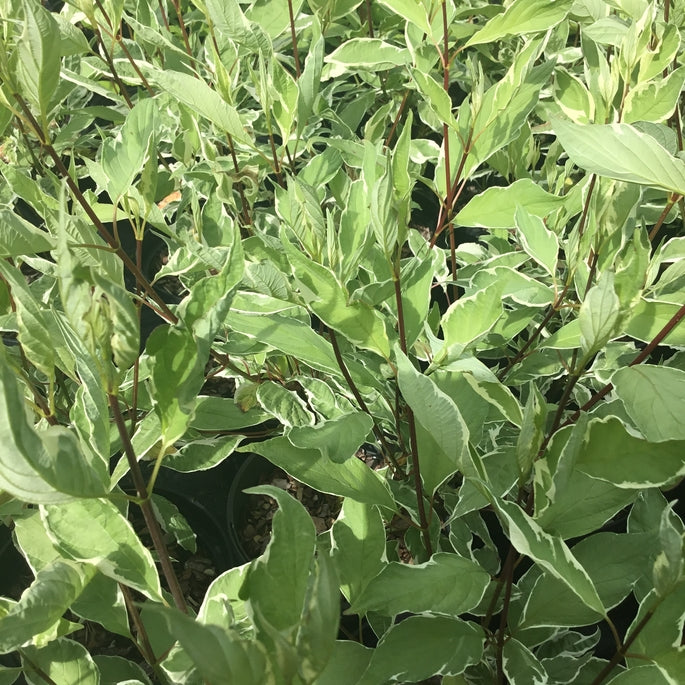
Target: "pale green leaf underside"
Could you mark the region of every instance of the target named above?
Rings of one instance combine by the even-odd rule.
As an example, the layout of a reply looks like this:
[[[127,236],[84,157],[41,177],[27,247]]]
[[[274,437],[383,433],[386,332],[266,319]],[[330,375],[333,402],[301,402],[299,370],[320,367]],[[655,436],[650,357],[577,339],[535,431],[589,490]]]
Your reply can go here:
[[[656,442],[671,440],[685,440],[685,371],[676,368],[648,365],[639,365],[618,370],[612,378],[612,382],[630,417],[649,441]]]
[[[352,497],[358,501],[381,506],[394,510],[395,504],[389,489],[384,480],[357,458],[353,456],[338,464],[321,455],[320,450],[296,448],[286,437],[278,437],[270,440],[239,448],[238,451],[255,452],[265,457],[300,481],[319,491],[344,497]]]
[[[580,125],[558,119],[552,119],[552,127],[562,145],[573,162],[589,172],[618,180],[656,187],[685,196],[685,162],[673,156],[652,137],[639,131],[630,124]]]
[[[489,228],[511,228],[515,226],[515,212],[518,205],[524,206],[529,214],[540,217],[544,217],[559,207],[564,203],[564,199],[547,192],[541,186],[529,179],[521,179],[505,187],[490,187],[470,200],[462,210],[456,215],[455,220],[459,225]]]
[[[464,47],[496,41],[508,35],[518,35],[547,30],[563,20],[571,7],[573,0],[516,0],[501,14],[494,17],[479,31],[471,37]]]
[[[416,613],[429,612],[454,616],[470,610],[479,603],[490,580],[489,576],[479,565],[472,561],[453,554],[437,553],[426,563],[412,566],[392,561],[372,580],[350,610],[355,613],[360,612],[376,611],[386,616],[394,616],[405,611]]]

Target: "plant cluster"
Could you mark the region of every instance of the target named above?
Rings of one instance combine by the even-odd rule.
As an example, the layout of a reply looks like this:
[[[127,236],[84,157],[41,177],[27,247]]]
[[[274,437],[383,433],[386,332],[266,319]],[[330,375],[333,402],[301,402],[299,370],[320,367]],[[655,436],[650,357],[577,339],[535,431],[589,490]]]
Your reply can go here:
[[[676,490],[685,475],[685,264],[685,167],[681,121],[685,4],[680,0],[197,0],[73,0],[47,7],[35,0],[0,0],[0,517],[32,572],[24,587],[0,599],[0,683],[99,684],[119,683],[380,685],[387,682],[612,684],[681,684],[685,680],[683,526]],[[278,501],[271,540],[263,556],[216,576],[197,611],[189,606],[168,548],[171,539],[193,548],[193,533],[175,505],[154,493],[163,473],[190,475],[238,460],[241,452],[258,453],[310,488],[344,498],[341,512],[329,531],[318,533],[300,501],[270,484],[250,490]],[[95,626],[138,650],[133,658],[90,648],[83,626]],[[341,595],[360,629],[340,639]],[[362,444],[379,453],[379,469],[355,456]]]

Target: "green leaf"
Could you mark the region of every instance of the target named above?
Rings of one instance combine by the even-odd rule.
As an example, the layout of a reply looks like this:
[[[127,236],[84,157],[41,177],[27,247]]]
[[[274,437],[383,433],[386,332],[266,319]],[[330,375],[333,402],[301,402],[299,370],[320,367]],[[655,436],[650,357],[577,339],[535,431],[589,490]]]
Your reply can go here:
[[[261,407],[286,427],[301,426],[310,426],[314,424],[315,418],[304,402],[295,391],[288,390],[279,383],[268,381],[258,384],[256,396]]]
[[[643,685],[648,682],[651,685],[671,685],[674,681],[667,678],[665,674],[657,664],[650,664],[633,667],[623,671],[607,682],[607,685]]]
[[[77,390],[75,400],[70,412],[70,416],[82,445],[89,447],[95,460],[99,459],[103,465],[103,476],[108,473],[110,449],[110,435],[109,408],[105,392],[99,377],[97,367],[86,350],[76,339],[65,336],[67,343],[70,347],[74,342],[76,347],[80,348],[78,354],[74,354],[77,363],[78,375],[82,384]]]
[[[92,273],[94,283],[105,293],[103,308],[106,303],[103,313],[108,317],[111,324],[111,337],[110,341],[112,357],[121,375],[130,368],[138,357],[140,345],[140,335],[139,316],[131,296],[124,288],[100,274],[93,268]]]
[[[290,14],[288,6],[276,7],[268,0],[257,0],[253,4],[246,9],[246,15],[253,23],[266,31],[271,38],[276,38],[290,27]],[[293,16],[297,19],[304,0],[294,0],[291,5]],[[224,3],[219,2],[220,5]]]
[[[431,305],[431,291],[435,270],[432,261],[427,258],[418,258],[409,264],[406,273],[403,269],[401,276],[401,292],[407,350],[411,348],[422,333]]]
[[[409,165],[411,145],[411,133],[413,121],[413,112],[409,110],[406,120],[398,136],[396,145],[393,151],[391,164],[392,168],[392,177],[395,196],[402,204],[410,198],[412,185],[409,170]],[[404,236],[403,226],[399,226],[400,234]],[[404,244],[404,237],[400,237],[399,242]],[[404,216],[401,221],[406,222],[408,217]]]
[[[36,636],[52,627],[62,616],[80,594],[96,572],[95,567],[85,564],[79,564],[63,559],[56,559],[37,573],[35,578],[17,603],[13,605],[10,611],[0,617],[0,653],[5,654],[15,650],[29,642]]]
[[[224,35],[252,52],[268,55],[272,53],[273,49],[269,35],[275,37],[281,32],[284,19],[289,25],[289,16],[286,8],[272,8],[265,7],[258,2],[253,4],[250,8],[251,21],[243,14],[238,0],[204,0],[204,4],[207,10],[208,18]],[[293,10],[296,15],[302,0],[294,0],[293,5]]]
[[[503,658],[502,665],[504,673],[511,685],[527,685],[531,683],[540,684],[549,683],[548,675],[544,667],[530,649],[516,639],[509,639],[504,643],[502,658]]]
[[[481,164],[518,137],[520,129],[526,122],[529,114],[539,102],[541,89],[545,86],[553,69],[554,63],[552,59],[537,66],[530,67],[542,49],[539,41],[532,41],[517,54],[516,59],[503,79],[487,90],[483,96],[472,125],[473,132],[471,149],[463,169],[463,178],[468,177]]]
[[[132,681],[129,685],[152,685],[142,668],[137,664],[122,657],[117,656],[95,655],[93,659],[100,673],[100,681],[101,685],[107,685],[117,683],[125,683]]]
[[[28,0],[23,1],[24,18],[24,30],[18,45],[14,67],[21,90],[20,94],[39,108],[41,121],[44,131],[47,131],[48,123],[47,117],[51,99],[55,92],[60,81],[60,69],[61,65],[59,28],[51,13],[39,4]]]
[[[152,494],[151,498],[151,502],[155,517],[159,522],[164,532],[171,536],[176,543],[193,554],[197,552],[196,535],[188,523],[175,504],[169,500],[157,494]]]
[[[253,562],[249,569],[241,594],[264,619],[278,631],[291,631],[297,627],[302,613],[306,594],[310,569],[313,560],[316,533],[313,521],[300,502],[281,489],[271,485],[263,485],[244,490],[249,494],[262,494],[270,496],[278,502],[279,508],[273,517],[271,539],[265,553]]]
[[[381,506],[393,511],[396,507],[389,489],[383,478],[354,456],[350,457],[342,464],[335,463],[322,456],[319,450],[298,448],[292,445],[286,437],[280,437],[238,448],[237,452],[254,452],[263,456],[298,480],[321,492],[352,498],[362,503]]]
[[[299,90],[295,80],[280,64],[277,60],[273,60],[270,65],[274,100],[272,108],[272,114],[279,128],[283,140],[289,140],[297,110]]]
[[[52,542],[48,536],[40,517],[39,509],[32,509],[24,512],[21,516],[17,516],[14,521],[14,533],[17,544],[34,574],[60,557]]]
[[[91,656],[82,644],[65,638],[60,638],[42,647],[29,646],[22,651],[23,661],[26,674],[32,683],[46,682],[45,678],[49,678],[48,682],[58,685],[66,685],[70,683],[77,683],[81,685],[100,685],[100,673]]]
[[[128,625],[128,616],[122,593],[117,583],[97,572],[82,590],[81,594],[71,603],[70,608],[76,615],[101,624],[108,630],[128,638],[132,637]],[[21,518],[15,518],[15,532],[18,545],[35,574],[61,557],[49,537],[41,519],[39,509],[33,509],[24,514]]]
[[[423,32],[428,35],[432,35],[432,30],[424,4],[420,1],[412,0],[380,0],[380,4],[385,6],[392,11],[413,24]]]
[[[657,81],[640,83],[629,91],[625,101],[622,120],[628,124],[639,121],[664,122],[670,117],[674,110],[678,101],[685,82],[685,67],[680,67],[672,71],[666,78]]]
[[[555,71],[555,80],[554,99],[566,116],[576,123],[587,124],[594,120],[594,102],[585,84],[578,78],[561,67],[557,67]]]
[[[338,640],[335,644],[333,653],[325,669],[316,681],[316,685],[349,685],[353,683],[358,684],[371,659],[374,650],[366,647],[359,643],[348,640]]]
[[[516,446],[517,463],[519,474],[519,483],[522,484],[526,482],[533,464],[536,459],[545,434],[547,411],[547,406],[544,398],[537,387],[531,383],[528,400],[524,410],[522,423]]]
[[[660,653],[657,657],[655,661],[661,673],[662,678],[670,685],[674,682],[677,682],[681,675],[685,670],[685,650],[677,646]]]
[[[510,542],[519,553],[528,556],[552,575],[563,582],[588,607],[602,616],[606,616],[606,611],[598,595],[592,580],[561,538],[547,533],[515,503],[492,497],[491,502],[508,530]]]
[[[580,340],[582,349],[586,356],[592,355],[603,347],[611,338],[617,334],[621,318],[621,306],[613,284],[613,273],[607,271],[603,273],[600,282],[591,288],[582,302],[578,319],[581,332]]]
[[[67,17],[53,12],[52,16],[58,24],[60,32],[60,56],[81,55],[90,52],[90,47],[86,38],[81,28],[72,23]]]
[[[192,661],[203,679],[209,683],[238,683],[246,685],[259,685],[270,681],[274,678],[264,646],[259,641],[240,639],[236,633],[216,625],[204,625],[177,610],[156,604],[145,608],[151,613],[155,614],[162,619],[168,631],[177,639]]]
[[[417,69],[412,69],[411,73],[419,91],[431,109],[442,123],[449,125],[453,130],[458,130],[459,126],[452,112],[452,102],[447,90],[431,76]]]
[[[319,203],[319,197],[324,191],[326,184],[336,177],[343,163],[342,155],[335,147],[325,147],[322,152],[316,152],[312,158],[308,162],[307,166],[300,170],[297,176],[298,180],[302,181],[313,190],[318,205]],[[299,79],[298,84],[302,82],[302,78]]]
[[[129,619],[123,593],[117,582],[98,572],[71,606],[71,609],[78,617],[101,624],[106,630],[131,639],[131,633],[128,623]]]
[[[631,644],[630,656],[628,661],[629,665],[643,664],[645,659],[655,660],[658,664],[664,658],[665,664],[670,662],[674,665],[682,665],[682,658],[678,659],[668,652],[673,649],[680,647],[685,609],[685,580],[681,579],[666,599],[660,598],[654,588],[642,601],[631,626],[627,629],[626,634],[630,635],[645,618],[646,614],[650,616]],[[675,670],[679,677],[683,671]],[[682,648],[678,650],[682,656]],[[669,682],[677,682],[677,679]]]
[[[385,551],[385,530],[379,510],[370,504],[361,503],[351,498],[346,498],[341,512],[331,529],[332,542],[332,555],[339,577],[341,590],[350,602],[354,603],[366,586],[383,568]]]
[[[397,562],[388,563],[376,577],[371,580],[347,612],[352,613],[363,613],[374,611],[386,616],[395,616],[406,611],[414,613],[430,612],[436,614],[443,614],[452,617],[469,611],[479,604],[490,581],[489,575],[476,563],[451,553],[437,553],[426,563],[415,565],[408,565]]]
[[[154,143],[160,124],[157,101],[149,98],[140,100],[127,115],[125,122],[116,138],[107,140],[103,144],[101,158],[102,167],[107,180],[107,190],[115,205],[128,190],[150,155],[156,155],[156,147]]]
[[[552,119],[552,127],[562,145],[573,162],[589,172],[615,179],[659,188],[682,195],[685,194],[685,162],[673,156],[651,136],[641,132],[629,124],[580,125],[558,119]]]
[[[36,367],[40,371],[50,378],[54,376],[56,339],[51,339],[52,326],[50,325],[51,313],[45,310],[36,299],[18,269],[4,260],[0,260],[0,274],[10,286],[16,311],[17,321],[19,325],[18,339],[27,357]]]
[[[306,681],[312,682],[325,669],[335,650],[340,618],[340,591],[334,565],[327,553],[322,553],[317,556],[312,573],[298,632],[296,646],[300,662],[299,675]]]
[[[609,417],[603,420],[594,420],[590,422],[577,463],[577,468],[594,478],[600,478],[616,485],[621,488],[636,489],[661,486],[685,474],[685,461],[684,457],[685,441],[679,440],[672,440],[656,443],[652,443],[630,434],[618,418]]]
[[[0,487],[23,501],[46,504],[70,500],[73,496],[96,497],[104,495],[109,490],[105,482],[109,480],[103,460],[88,461],[81,452],[75,434],[64,427],[53,426],[38,433],[29,423],[24,408],[24,401],[15,376],[7,364],[4,353],[0,351]]]
[[[470,440],[473,444],[478,443],[483,433],[483,424],[489,421],[504,419],[520,427],[522,422],[522,412],[517,400],[509,389],[498,381],[494,375],[483,374],[476,364],[472,367],[468,362],[460,366],[457,361],[447,369],[440,369],[430,375],[440,389],[450,397],[459,399],[459,409],[469,430]]]
[[[611,380],[617,394],[623,403],[630,417],[649,442],[661,442],[671,440],[685,440],[685,428],[683,424],[685,413],[685,371],[675,368],[643,364],[617,370]]]
[[[412,410],[416,419],[431,436],[447,459],[429,458],[422,459],[423,455],[413,455],[420,460],[421,473],[426,489],[431,495],[443,481],[458,469],[464,469],[463,460],[468,449],[469,431],[454,401],[440,389],[431,378],[418,372],[397,345],[395,350],[398,373],[398,384],[404,398]]]
[[[497,15],[488,21],[486,25],[472,36],[463,47],[487,43],[491,43],[508,35],[517,35],[545,31],[553,27],[565,19],[574,0],[514,0],[503,13]]]
[[[103,499],[91,499],[46,506],[43,511],[43,516],[48,532],[60,551],[73,559],[93,564],[105,575],[133,588],[157,601],[163,601],[157,571],[150,553],[143,545],[130,524],[113,503]],[[89,524],[84,527],[84,520]]]
[[[357,179],[351,183],[346,203],[341,215],[338,236],[340,256],[339,274],[341,282],[345,284],[357,273],[362,256],[367,248],[370,224],[371,218],[369,204],[364,188],[364,183],[362,179]]]
[[[665,597],[676,588],[678,583],[683,577],[683,521],[667,506],[662,513],[659,532],[660,551],[654,563],[653,572],[654,586],[658,596]]]
[[[55,245],[55,240],[49,233],[34,226],[7,208],[0,206],[0,258],[30,255],[51,250]]]
[[[511,228],[515,226],[515,213],[518,205],[523,206],[530,215],[543,218],[558,208],[564,203],[564,199],[547,192],[539,185],[529,179],[520,179],[505,187],[490,187],[470,200],[456,215],[455,220],[461,226],[476,226],[486,228]]]
[[[171,70],[160,71],[156,70],[149,70],[148,76],[157,85],[166,91],[174,98],[189,107],[191,112],[195,112],[206,118],[223,132],[228,134],[237,142],[252,146],[254,142],[244,129],[237,110],[222,99],[216,90],[207,85],[204,81],[187,74]]]
[[[574,349],[580,347],[580,327],[578,319],[574,319],[564,325],[548,337],[543,339],[540,345],[543,348],[548,347],[554,349]]]
[[[314,104],[319,94],[324,55],[324,38],[321,34],[314,43],[310,45],[304,68],[298,81],[298,91],[297,114],[298,133],[302,133],[313,110]],[[273,11],[273,6],[269,3],[269,11]]]
[[[490,331],[502,315],[502,283],[494,282],[493,284],[477,290],[475,294],[460,298],[449,306],[441,320],[441,326],[445,342],[447,348],[454,346],[463,347],[476,340]]]
[[[474,286],[483,276],[483,287],[492,282],[499,283],[502,289],[502,297],[512,299],[515,303],[532,307],[541,307],[552,304],[555,298],[554,288],[524,274],[507,267],[497,267],[493,269],[484,270],[473,279]],[[479,289],[474,287],[475,292]]]
[[[631,534],[599,533],[590,536],[574,546],[571,551],[592,580],[603,605],[608,609],[615,607],[628,596],[637,580],[645,574],[651,563],[652,550],[650,541],[651,535],[647,533]],[[518,629],[552,625],[571,626],[589,625],[601,619],[601,615],[588,607],[560,580],[546,571],[540,576],[528,596]]]
[[[276,209],[279,215],[293,231],[295,235],[307,254],[315,261],[320,261],[326,238],[326,225],[318,194],[315,188],[306,183],[301,178],[288,178],[287,193],[278,190],[276,197]]]
[[[682,305],[643,299],[632,309],[630,317],[625,326],[625,333],[628,335],[644,342],[651,342],[655,337],[678,313]],[[663,340],[664,344],[674,346],[685,346],[685,326],[676,326]]]
[[[171,445],[183,435],[192,417],[192,412],[200,389],[204,381],[204,360],[200,359],[196,342],[188,331],[161,325],[153,331],[148,340],[146,348],[152,359],[151,377],[155,411],[160,418],[163,441],[165,446]]]
[[[192,420],[190,425],[197,430],[210,432],[217,431],[236,430],[256,425],[265,421],[269,418],[269,414],[255,407],[244,411],[233,397],[206,396],[199,396],[197,402]]]
[[[391,627],[384,635],[374,651],[368,668],[358,685],[374,685],[387,682],[401,682],[405,683],[424,682],[434,675],[458,675],[471,665],[479,662],[483,655],[484,633],[473,624],[459,619],[439,616],[411,616]]]
[[[383,174],[376,178],[371,190],[370,207],[372,228],[376,236],[376,240],[386,258],[390,263],[396,250],[399,234],[399,222],[394,199],[393,176],[393,166],[390,160],[386,157],[379,155],[376,161],[384,166]]]
[[[349,295],[331,270],[310,260],[290,243],[282,231],[282,243],[299,286],[301,295],[314,312],[324,323],[342,334],[352,342],[362,348],[376,352],[386,358],[390,357],[390,346],[384,320],[380,312],[362,302],[350,301]]]
[[[202,355],[207,355],[217,333],[223,326],[238,286],[242,280],[245,264],[239,228],[235,222],[230,222],[226,216],[220,216],[224,226],[224,240],[231,245],[216,246],[212,249],[213,257],[220,260],[220,268],[214,273],[195,282],[190,290],[190,295],[184,299],[178,309],[178,314],[188,328],[193,331]]]
[[[322,456],[337,463],[343,463],[353,455],[369,435],[373,426],[373,421],[369,415],[360,412],[356,412],[340,416],[335,419],[324,421],[312,426],[294,426],[288,433],[288,440],[297,447],[317,449],[321,452]]]
[[[549,533],[566,539],[590,533],[609,520],[635,498],[635,493],[621,489],[612,483],[592,478],[576,467],[576,461],[583,447],[583,442],[587,427],[582,418],[575,426],[558,431],[546,452],[546,458],[535,462],[535,499],[537,523]],[[560,454],[555,456],[561,443]]]
[[[331,344],[315,332],[308,323],[290,317],[273,314],[268,316],[245,314],[230,310],[226,322],[230,328],[292,356],[315,369],[338,376],[340,372]]]
[[[375,71],[387,70],[397,66],[408,65],[411,61],[411,55],[407,49],[395,46],[380,39],[372,38],[353,38],[343,43],[331,53],[324,58],[325,62],[331,65],[328,74],[328,78],[334,78],[347,72],[359,69],[371,69]]]
[[[530,214],[525,205],[519,205],[515,212],[515,223],[521,243],[525,251],[553,277],[555,275],[559,246],[558,238],[552,231],[548,230],[541,218]]]

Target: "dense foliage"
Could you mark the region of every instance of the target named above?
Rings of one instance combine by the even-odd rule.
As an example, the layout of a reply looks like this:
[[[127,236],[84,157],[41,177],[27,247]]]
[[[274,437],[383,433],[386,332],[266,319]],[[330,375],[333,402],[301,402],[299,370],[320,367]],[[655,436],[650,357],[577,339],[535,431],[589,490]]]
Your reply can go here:
[[[633,684],[685,682],[683,508],[676,501],[685,471],[685,265],[685,168],[680,111],[685,5],[681,0],[230,0],[74,0],[46,8],[35,0],[0,0],[0,332],[0,517],[30,569],[30,577],[0,600],[0,683],[157,683],[375,685],[389,682]],[[193,532],[173,503],[153,493],[167,472],[190,489],[197,471],[220,475],[245,452],[257,453],[313,489],[344,498],[342,510],[329,531],[319,532],[299,500],[268,484],[251,489],[279,503],[267,552],[246,565],[221,570],[194,611],[168,552],[172,540],[193,549]],[[94,625],[110,637],[104,649],[87,638]],[[341,608],[359,627],[339,635]],[[357,458],[360,447],[378,455],[378,469]]]

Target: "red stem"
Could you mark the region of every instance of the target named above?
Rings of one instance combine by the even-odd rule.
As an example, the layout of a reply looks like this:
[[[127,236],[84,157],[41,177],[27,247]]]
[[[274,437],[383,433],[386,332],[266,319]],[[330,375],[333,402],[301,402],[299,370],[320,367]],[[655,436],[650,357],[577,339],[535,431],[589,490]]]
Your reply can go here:
[[[295,20],[292,3],[292,0],[288,0],[288,5],[291,35],[295,65],[296,75],[298,80],[301,74],[301,73],[298,49],[295,27]]]

